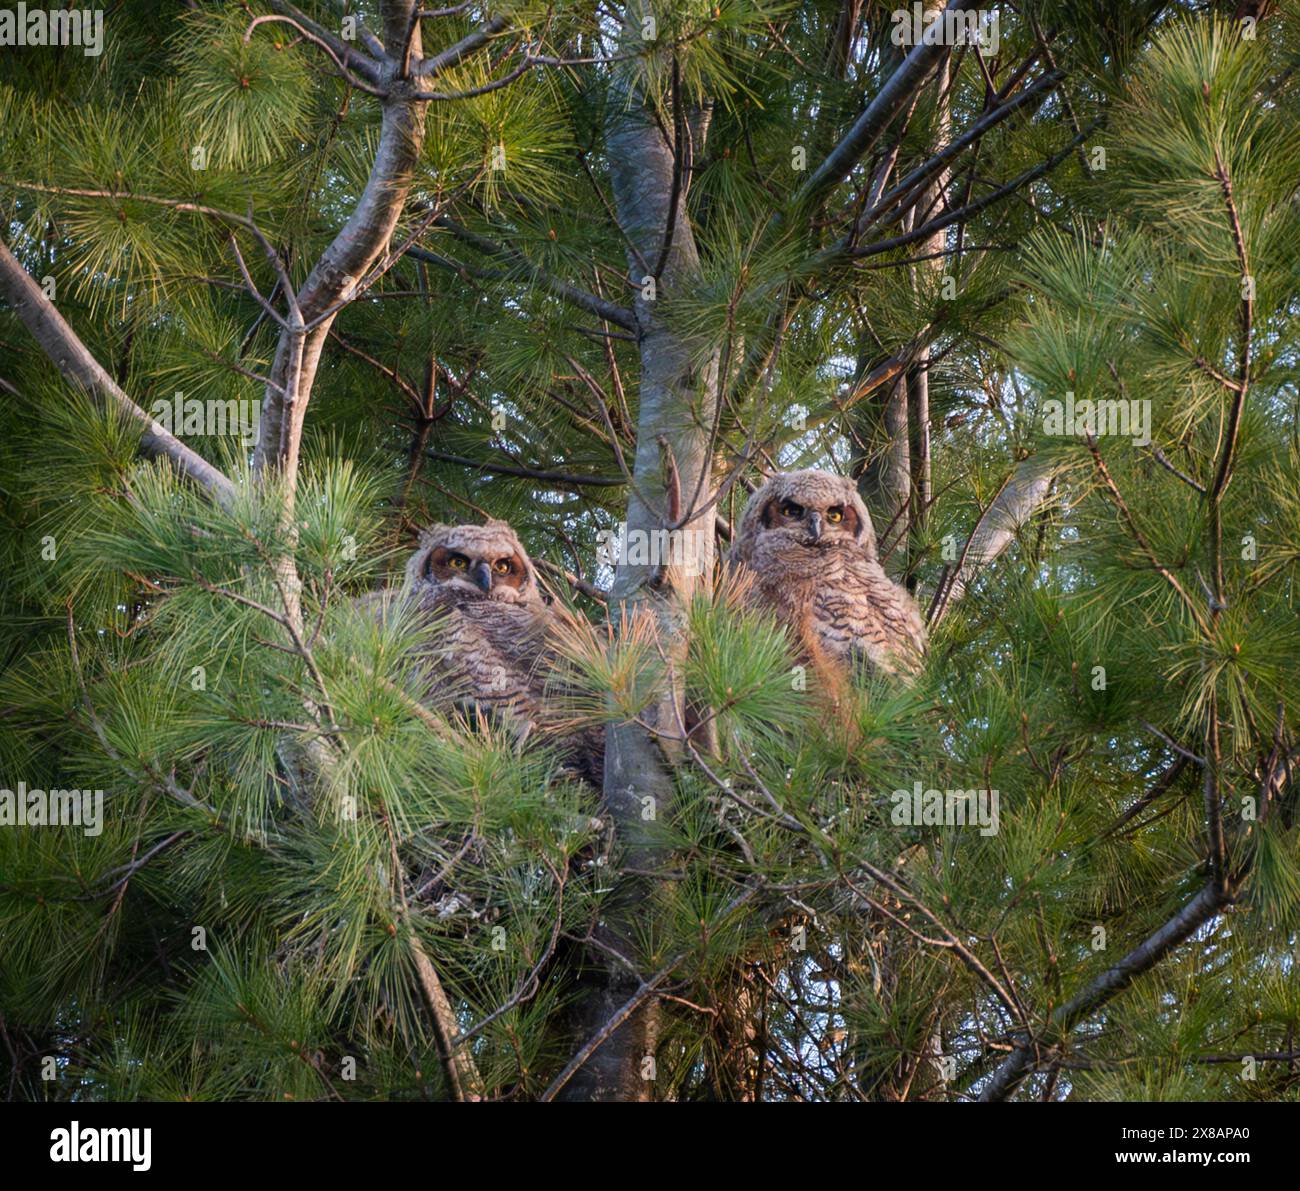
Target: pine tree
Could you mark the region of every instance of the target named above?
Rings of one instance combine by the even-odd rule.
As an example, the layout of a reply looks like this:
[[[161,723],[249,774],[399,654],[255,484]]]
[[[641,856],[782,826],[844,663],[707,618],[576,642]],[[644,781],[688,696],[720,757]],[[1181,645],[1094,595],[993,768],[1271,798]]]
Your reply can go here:
[[[26,48],[0,87],[2,586],[0,789],[104,791],[102,822],[87,829],[0,823],[0,1066],[9,1099],[1294,1099],[1300,880],[1296,819],[1300,445],[1296,430],[1300,19],[1192,2],[998,5],[997,45],[895,44],[895,6],[871,0],[472,4],[422,16],[413,2],[149,6],[129,0],[106,19],[104,53]],[[491,516],[511,520],[574,619],[556,703],[607,738],[603,791],[583,784],[552,745],[428,702],[414,655],[437,644],[439,628],[399,614],[377,623],[362,596],[396,583],[419,526]],[[768,470],[821,465],[859,478],[888,559],[930,615],[932,655],[914,687],[862,675],[834,697],[799,667],[791,639],[718,566],[747,494]],[[958,826],[944,791],[995,792],[996,821]],[[662,533],[675,552],[646,562],[608,546]]]

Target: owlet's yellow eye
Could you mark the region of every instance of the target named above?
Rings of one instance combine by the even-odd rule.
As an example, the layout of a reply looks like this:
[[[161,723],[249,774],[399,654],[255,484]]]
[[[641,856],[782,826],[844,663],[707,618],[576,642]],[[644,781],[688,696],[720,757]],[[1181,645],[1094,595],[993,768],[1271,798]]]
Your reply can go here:
[[[447,560],[447,564],[451,569],[458,570],[463,570],[467,568],[468,564],[467,558],[458,554],[451,554]]]
[[[786,501],[780,508],[781,515],[788,517],[797,517],[801,516],[804,510],[800,505],[792,501]]]
[[[503,575],[509,573],[510,569],[510,561],[505,559],[500,559],[492,566],[495,573]]]
[[[844,518],[844,513],[842,507],[836,506],[827,509],[825,516],[827,522],[833,524],[842,522]]]

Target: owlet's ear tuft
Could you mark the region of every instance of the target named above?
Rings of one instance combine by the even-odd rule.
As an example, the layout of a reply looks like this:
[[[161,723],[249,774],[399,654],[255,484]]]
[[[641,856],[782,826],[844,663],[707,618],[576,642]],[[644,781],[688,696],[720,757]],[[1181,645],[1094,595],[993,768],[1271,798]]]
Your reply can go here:
[[[854,510],[857,520],[855,538],[863,547],[865,552],[873,559],[877,558],[877,543],[871,515],[857,489],[851,482],[846,482],[846,490],[845,503]]]

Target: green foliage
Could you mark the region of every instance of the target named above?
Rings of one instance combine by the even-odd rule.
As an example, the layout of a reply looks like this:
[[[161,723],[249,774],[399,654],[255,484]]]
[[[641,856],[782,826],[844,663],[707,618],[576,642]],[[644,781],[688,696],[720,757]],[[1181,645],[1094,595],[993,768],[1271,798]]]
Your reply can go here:
[[[651,716],[670,673],[685,686],[690,749],[678,748],[671,801],[646,832],[670,860],[635,912],[630,962],[644,978],[669,966],[656,1096],[726,1097],[734,1013],[763,1021],[765,1062],[743,1078],[772,1100],[975,1097],[1026,1022],[1035,1030],[1204,887],[1208,853],[1203,755],[1216,724],[1215,779],[1239,896],[1143,978],[1095,1012],[1023,1087],[1026,1098],[1296,1099],[1290,1066],[1264,1063],[1253,1082],[1223,1055],[1285,1050],[1300,1018],[1295,971],[1300,882],[1294,784],[1260,791],[1298,729],[1300,512],[1295,279],[1300,273],[1296,15],[1280,14],[1253,44],[1173,3],[1041,3],[1004,23],[1004,72],[1050,30],[1069,91],[998,126],[951,166],[949,201],[980,203],[1089,129],[1079,152],[932,241],[871,248],[905,230],[895,218],[866,223],[845,246],[877,168],[892,154],[896,182],[986,112],[990,94],[972,57],[956,73],[945,118],[929,89],[800,225],[789,200],[843,134],[895,67],[887,4],[863,6],[863,35],[836,66],[837,3],[691,2],[657,6],[654,37],[621,39],[591,4],[499,5],[516,29],[437,78],[410,195],[389,246],[419,242],[339,314],[321,348],[296,486],[251,471],[250,445],[231,434],[182,437],[235,481],[234,500],[215,505],[163,464],[137,458],[141,428],[63,383],[8,310],[0,313],[0,786],[103,790],[102,832],[0,826],[0,1023],[15,1046],[0,1061],[20,1097],[186,1099],[445,1099],[452,1095],[419,958],[432,960],[489,1098],[536,1099],[577,1051],[573,1011],[593,972],[584,944],[617,901],[624,857],[598,793],[576,779],[554,739],[453,710],[418,659],[441,648],[443,625],[372,595],[397,583],[417,525],[497,516],[513,522],[569,620],[549,695],[571,729],[585,732]],[[126,4],[103,60],[24,54],[0,86],[0,199],[8,243],[105,368],[136,402],[265,400],[280,331],[245,285],[232,243],[264,298],[278,285],[250,219],[299,286],[352,213],[374,167],[384,109],[290,27],[224,4],[159,19],[153,5]],[[740,473],[714,512],[733,527],[760,467],[828,466],[857,475],[881,458],[882,387],[850,404],[853,382],[920,337],[927,341],[934,502],[884,562],[928,606],[969,534],[1028,454],[1054,461],[1053,494],[934,628],[926,673],[910,688],[863,673],[839,686],[800,664],[795,641],[725,577],[681,612],[679,651],[661,623],[592,597],[612,579],[602,543],[627,515],[645,339],[570,298],[566,285],[630,310],[656,262],[635,259],[611,209],[616,116],[643,99],[675,138],[674,101],[691,110],[699,149],[680,185],[701,268],[690,289],[657,295],[654,328],[680,338],[693,401],[715,366],[723,381],[714,480]],[[1150,402],[1150,437],[1052,435],[1043,415],[1065,398]],[[909,819],[898,796],[920,790],[998,792],[997,830]],[[1243,368],[1243,273],[1251,279],[1248,391],[1218,512],[1210,504]],[[477,25],[472,11],[422,20],[424,52],[447,49]],[[494,88],[526,51],[565,60]],[[46,1054],[61,1068],[51,1085],[33,1073]]]
[[[247,33],[248,16],[240,9],[227,9],[221,13],[197,11],[184,21],[173,39],[182,120],[196,131],[195,146],[203,149],[217,165],[238,167],[263,164],[280,158],[293,138],[302,134],[307,113],[310,79],[303,57],[289,48],[290,28],[273,23]]]

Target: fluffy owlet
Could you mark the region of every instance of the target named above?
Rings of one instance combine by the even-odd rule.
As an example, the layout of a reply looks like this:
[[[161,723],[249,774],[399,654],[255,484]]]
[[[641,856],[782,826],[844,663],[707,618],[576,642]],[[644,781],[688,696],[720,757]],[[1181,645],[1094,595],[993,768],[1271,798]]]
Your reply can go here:
[[[603,731],[556,729],[555,716],[548,713],[545,689],[556,659],[549,640],[560,617],[542,597],[533,563],[510,524],[491,519],[484,526],[435,524],[422,532],[418,548],[406,566],[404,595],[443,620],[433,667],[435,676],[448,680],[454,699],[510,724],[521,734],[534,727],[549,733],[569,762],[593,784],[600,785],[603,755]]]
[[[543,656],[550,611],[538,587],[533,565],[513,529],[503,521],[489,521],[484,526],[435,524],[422,532],[417,550],[407,563],[405,593],[426,609],[445,618],[439,638],[439,671],[454,683],[458,697],[488,713],[504,715],[521,722],[536,722],[541,705]]]
[[[873,670],[910,676],[920,669],[926,640],[923,618],[910,594],[886,575],[878,559],[875,535],[868,511],[851,481],[822,470],[803,470],[774,476],[753,494],[743,514],[730,558],[753,572],[756,594],[791,628],[803,651],[813,662],[842,672],[864,662]]]

